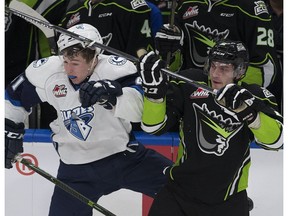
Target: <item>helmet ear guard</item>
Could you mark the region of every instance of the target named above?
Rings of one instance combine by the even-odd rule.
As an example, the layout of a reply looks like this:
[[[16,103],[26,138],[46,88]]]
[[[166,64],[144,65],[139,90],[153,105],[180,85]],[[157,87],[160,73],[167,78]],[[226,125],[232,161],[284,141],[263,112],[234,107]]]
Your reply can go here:
[[[203,70],[206,75],[208,75],[210,70],[211,64],[214,61],[222,62],[228,64],[232,64],[234,67],[235,80],[238,80],[244,77],[249,65],[249,54],[245,45],[240,41],[232,41],[227,39],[223,39],[216,42],[216,43],[210,50],[206,59]]]
[[[93,43],[97,42],[98,43],[103,44],[103,41],[101,36],[98,30],[93,26],[89,24],[83,23],[84,24],[79,24],[72,27],[67,30],[91,40],[92,40],[92,43],[86,43],[82,41],[77,40],[77,39],[70,36],[69,35],[61,34],[57,42],[58,48],[59,53],[63,53],[64,50],[75,45],[79,44],[84,48],[89,48],[94,50],[95,49],[97,55],[101,52],[101,48],[94,48],[90,47]]]

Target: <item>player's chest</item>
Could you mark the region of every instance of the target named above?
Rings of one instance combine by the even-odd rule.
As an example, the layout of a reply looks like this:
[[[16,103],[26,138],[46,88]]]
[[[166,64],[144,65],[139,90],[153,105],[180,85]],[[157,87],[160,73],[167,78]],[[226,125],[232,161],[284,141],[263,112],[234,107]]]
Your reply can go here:
[[[195,2],[195,3],[191,2],[190,4],[185,4],[178,13],[178,17],[180,21],[185,27],[186,31],[190,31],[205,33],[213,34],[217,34],[224,33],[225,30],[230,29],[231,31],[231,25],[236,27],[237,17],[237,11],[230,7],[226,7],[222,5],[217,5],[219,6]]]

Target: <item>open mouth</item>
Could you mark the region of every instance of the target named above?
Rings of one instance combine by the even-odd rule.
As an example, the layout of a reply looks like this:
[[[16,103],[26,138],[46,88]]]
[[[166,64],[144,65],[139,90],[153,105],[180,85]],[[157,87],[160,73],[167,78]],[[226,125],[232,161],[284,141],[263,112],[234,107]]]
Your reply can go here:
[[[68,76],[69,79],[73,79],[77,78],[77,76],[71,75]]]

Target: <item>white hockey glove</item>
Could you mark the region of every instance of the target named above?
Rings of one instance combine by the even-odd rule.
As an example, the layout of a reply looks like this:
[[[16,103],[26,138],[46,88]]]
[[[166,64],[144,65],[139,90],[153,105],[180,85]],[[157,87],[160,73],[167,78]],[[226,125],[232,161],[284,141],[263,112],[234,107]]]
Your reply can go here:
[[[142,86],[145,93],[143,94],[148,98],[156,99],[161,99],[165,97],[168,87],[168,80],[166,75],[161,72],[161,68],[165,68],[165,62],[158,57],[153,51],[151,51],[140,58],[140,61],[137,66],[141,76],[142,80]]]
[[[176,52],[178,50],[180,50],[183,45],[183,37],[184,39],[183,32],[180,30],[181,29],[174,25],[171,29],[169,24],[164,24],[156,34],[155,39],[155,51],[157,55],[159,55],[165,60],[169,52],[172,54]]]
[[[122,86],[116,81],[106,80],[102,80],[98,81],[90,81],[85,83],[81,85],[79,95],[80,93],[80,101],[82,105],[82,107],[86,108],[93,105],[97,103],[98,104],[109,110],[110,110],[115,106],[117,101],[117,97],[122,95],[123,94],[122,90]]]
[[[220,104],[224,106],[231,110],[227,110],[225,111],[228,113],[232,111],[237,115],[233,115],[237,120],[242,122],[247,121],[248,125],[254,122],[258,114],[258,113],[261,109],[256,101],[255,97],[246,89],[242,87],[235,84],[231,83],[220,89],[217,93],[216,99]]]
[[[10,120],[5,118],[5,169],[9,169],[13,167],[12,165],[15,155],[16,155],[23,152],[23,137],[25,132],[24,127],[24,123],[21,123],[17,124],[14,122]]]

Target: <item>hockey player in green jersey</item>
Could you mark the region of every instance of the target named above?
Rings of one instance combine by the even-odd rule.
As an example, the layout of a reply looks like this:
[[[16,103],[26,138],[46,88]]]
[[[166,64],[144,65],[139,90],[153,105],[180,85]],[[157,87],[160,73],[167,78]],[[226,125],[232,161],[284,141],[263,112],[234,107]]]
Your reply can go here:
[[[150,21],[151,17],[151,10],[145,0],[139,0],[135,1],[125,0],[118,1],[112,0],[86,0],[74,5],[67,12],[61,24],[64,28],[69,28],[75,24],[84,23],[90,24],[97,28],[101,34],[104,44],[137,57],[136,50],[142,49],[153,50],[154,44]],[[108,54],[105,51],[104,54]]]
[[[276,98],[279,104],[281,100],[281,91],[272,86],[278,72],[281,73],[275,47],[275,43],[273,29],[273,24],[269,13],[265,4],[262,0],[258,1],[244,0],[239,1],[235,0],[184,0],[179,1],[175,16],[175,21],[178,27],[183,31],[184,37],[182,53],[183,59],[183,64],[181,69],[196,68],[203,69],[208,51],[214,46],[216,41],[220,39],[228,39],[238,41],[242,41],[248,48],[250,58],[249,59],[250,64],[243,81],[250,84],[257,84],[270,90]],[[172,36],[175,34],[168,31],[167,34]],[[161,53],[162,46],[160,49],[160,55],[165,57]],[[171,37],[162,35],[162,37],[171,38]]]
[[[241,41],[220,40],[210,51],[205,64],[205,70],[191,69],[178,72],[183,76],[202,84],[198,87],[179,80],[170,80],[161,72],[161,68],[165,67],[165,62],[161,60],[152,51],[141,57],[138,67],[141,74],[143,88],[145,92],[144,107],[142,118],[142,129],[149,133],[157,135],[164,133],[180,121],[180,143],[178,151],[177,161],[169,171],[169,182],[160,192],[154,201],[150,210],[149,216],[182,216],[186,215],[217,216],[248,216],[249,214],[246,189],[248,185],[248,178],[250,163],[250,143],[254,141],[263,148],[269,150],[277,150],[282,147],[282,117],[277,111],[277,104],[273,95],[266,89],[254,84],[247,84],[240,79],[245,75],[249,61],[248,51]],[[209,88],[215,89],[218,93],[210,93]]]

